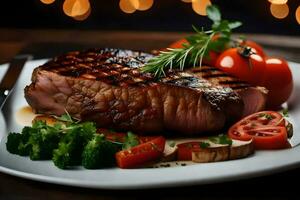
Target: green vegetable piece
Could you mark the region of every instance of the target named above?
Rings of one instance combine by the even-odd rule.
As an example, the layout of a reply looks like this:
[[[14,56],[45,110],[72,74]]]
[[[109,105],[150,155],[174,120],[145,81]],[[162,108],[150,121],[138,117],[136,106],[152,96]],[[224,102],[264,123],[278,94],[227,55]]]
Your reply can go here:
[[[131,149],[129,148],[139,145],[139,141],[137,136],[131,132],[129,131],[127,134],[126,138],[125,136],[125,141],[122,148],[123,150],[127,149]]]
[[[201,148],[207,148],[211,145],[209,143],[205,142],[200,142],[199,144]]]
[[[30,154],[31,146],[29,143],[29,140],[31,133],[34,129],[32,129],[32,128],[27,126],[22,129],[21,140],[18,147],[18,154],[21,156],[28,156]]]
[[[22,135],[18,133],[9,133],[9,135],[7,137],[6,147],[7,151],[13,154],[18,154],[18,147],[20,143]]]
[[[74,123],[74,121],[71,116],[67,113],[68,114],[64,114],[59,117],[54,117],[57,119],[63,122]]]
[[[39,128],[34,131],[32,129],[32,132],[29,138],[28,142],[31,147],[29,154],[31,160],[44,160],[51,159],[52,157],[53,150],[57,148],[60,137],[59,131],[58,133],[57,130],[50,126],[39,124]]]
[[[281,112],[284,118],[285,117],[289,117],[288,109],[286,108],[281,111]]]
[[[94,137],[85,147],[82,154],[82,164],[85,168],[90,169],[97,169],[106,167],[110,167],[114,165],[115,165],[115,153],[120,150],[120,146],[117,145],[109,141],[105,140],[105,139],[104,135],[95,134]]]
[[[59,144],[59,148],[54,150],[52,159],[55,165],[56,166],[61,169],[65,169],[69,166],[71,162],[71,158],[69,153],[71,148],[69,147],[73,144],[61,143]]]
[[[208,18],[212,20],[214,22],[219,22],[221,19],[221,15],[220,11],[217,6],[213,5],[210,5],[206,7],[206,10]]]
[[[232,145],[232,141],[227,135],[223,134],[222,134],[218,136],[219,140],[219,144],[225,144]]]
[[[214,143],[217,144],[223,144],[232,145],[232,141],[228,136],[224,134],[221,134],[215,137],[210,137],[209,140]]]
[[[175,147],[176,143],[175,141],[169,141],[168,144],[170,147]]]
[[[80,165],[82,161],[82,153],[85,145],[93,138],[94,134],[96,134],[96,128],[93,122],[84,122],[84,123],[78,124],[70,124],[70,125],[66,127],[66,132],[62,139],[61,140],[58,145],[58,148],[54,150],[52,159],[55,165],[61,169],[65,169],[71,166]]]

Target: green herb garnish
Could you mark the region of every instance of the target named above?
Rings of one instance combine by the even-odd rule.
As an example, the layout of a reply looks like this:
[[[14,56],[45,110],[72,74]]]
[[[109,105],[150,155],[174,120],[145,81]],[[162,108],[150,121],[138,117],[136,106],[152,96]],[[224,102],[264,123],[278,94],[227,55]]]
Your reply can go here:
[[[207,148],[211,145],[209,143],[205,142],[200,142],[199,145],[201,148]]]
[[[209,140],[214,143],[217,144],[232,145],[232,139],[230,139],[227,135],[223,134],[221,134],[219,135],[214,137],[210,137]]]
[[[272,120],[274,117],[270,114],[266,113],[262,113],[258,116],[264,118],[266,118],[268,120]]]
[[[130,131],[127,134],[126,138],[125,136],[125,143],[124,141],[123,145],[122,149],[124,150],[127,149],[131,149],[129,148],[139,145],[139,141],[137,136],[131,132]]]
[[[153,73],[158,78],[165,75],[165,70],[170,69],[177,68],[181,70],[185,67],[189,67],[198,65],[201,66],[203,58],[209,58],[209,51],[212,50],[219,52],[225,49],[226,46],[231,39],[231,30],[241,26],[242,23],[238,21],[230,22],[226,20],[221,20],[221,14],[218,8],[213,5],[207,6],[207,14],[209,19],[213,21],[211,29],[205,32],[203,28],[199,29],[193,26],[193,28],[196,33],[193,35],[187,37],[188,44],[184,44],[184,47],[179,49],[174,49],[168,48],[167,51],[160,51],[159,55],[150,59],[146,65],[142,69],[142,71],[147,72]],[[217,40],[212,38],[217,35]]]
[[[175,141],[169,141],[168,144],[170,147],[175,147],[176,143]]]

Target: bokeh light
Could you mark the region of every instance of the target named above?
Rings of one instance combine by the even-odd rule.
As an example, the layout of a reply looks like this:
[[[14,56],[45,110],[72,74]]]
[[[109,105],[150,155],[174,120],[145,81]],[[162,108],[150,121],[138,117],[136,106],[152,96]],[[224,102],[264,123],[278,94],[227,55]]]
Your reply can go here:
[[[63,4],[63,10],[65,14],[71,17],[81,16],[87,13],[90,8],[90,4],[89,0],[65,0]]]
[[[55,2],[55,0],[40,0],[42,3],[47,4],[51,4]]]
[[[152,1],[154,0],[139,0],[139,7],[137,9],[141,11],[143,11],[147,10],[151,8],[154,2]]]
[[[211,5],[211,1],[209,0],[192,0],[192,7],[194,11],[198,14],[203,16],[207,15],[206,12],[206,7],[210,5]]]
[[[272,4],[271,3],[270,8],[271,13],[275,18],[282,19],[288,16],[289,12],[289,8],[287,4]]]
[[[277,5],[284,4],[285,4],[289,1],[287,0],[268,0],[270,3],[275,4],[279,4]]]
[[[186,3],[191,3],[193,1],[191,0],[180,0]]]
[[[85,14],[78,16],[73,17],[73,19],[74,19],[78,21],[84,21],[85,20],[90,16],[91,12],[91,7]]]
[[[296,8],[295,16],[298,23],[299,25],[300,23],[300,6],[298,6],[297,10]]]
[[[135,12],[136,10],[136,9],[133,4],[132,4],[130,0],[120,0],[119,5],[120,9],[124,12],[130,14]]]

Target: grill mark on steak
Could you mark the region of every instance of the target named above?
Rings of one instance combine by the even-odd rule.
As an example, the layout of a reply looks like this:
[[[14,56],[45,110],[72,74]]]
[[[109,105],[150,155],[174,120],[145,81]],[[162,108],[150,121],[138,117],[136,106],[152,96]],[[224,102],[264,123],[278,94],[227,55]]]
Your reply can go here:
[[[35,69],[32,76],[32,83],[25,88],[25,97],[27,101],[37,113],[62,115],[66,109],[71,115],[84,120],[91,120],[96,122],[98,126],[140,132],[155,133],[167,130],[184,134],[200,134],[204,132],[220,130],[227,121],[238,119],[243,111],[243,102],[238,94],[230,86],[241,86],[238,82],[229,82],[235,78],[228,76],[220,77],[215,75],[205,78],[201,75],[221,73],[217,69],[205,66],[200,69],[196,68],[182,72],[178,71],[168,71],[167,76],[157,80],[152,74],[140,72],[140,68],[153,56],[147,53],[115,49],[92,49],[82,52],[71,52],[58,57]],[[221,77],[223,81],[230,80],[227,84],[218,82]]]

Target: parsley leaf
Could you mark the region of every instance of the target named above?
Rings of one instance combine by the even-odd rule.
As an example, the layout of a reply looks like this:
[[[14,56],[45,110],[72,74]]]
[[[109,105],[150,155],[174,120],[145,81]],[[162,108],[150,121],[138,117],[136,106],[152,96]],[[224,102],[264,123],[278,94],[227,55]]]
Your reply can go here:
[[[221,134],[215,137],[210,137],[209,140],[214,143],[217,144],[223,144],[232,145],[232,141],[228,136],[224,134]]]
[[[170,147],[175,147],[176,144],[175,141],[169,141],[168,144]]]
[[[199,144],[201,148],[207,148],[211,145],[209,143],[205,142],[200,142]]]
[[[212,20],[214,22],[219,22],[221,19],[221,14],[218,8],[216,7],[218,6],[211,5],[209,6],[207,6],[206,10],[208,18]]]
[[[127,133],[127,137],[126,135],[125,140],[122,147],[123,150],[127,149],[131,149],[129,148],[139,145],[139,141],[137,136],[131,132],[130,131]]]
[[[284,118],[285,117],[289,117],[288,109],[286,108],[281,111],[281,112]]]

